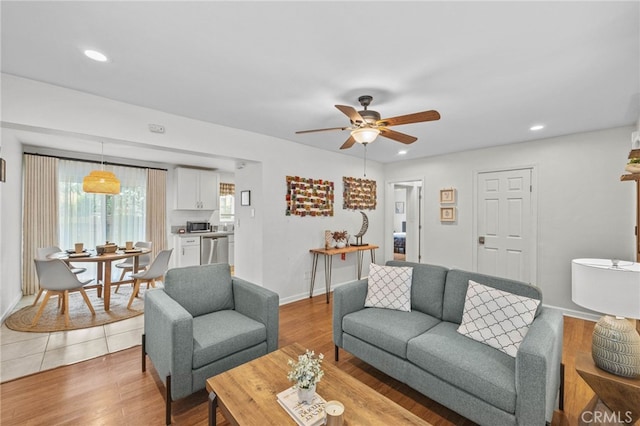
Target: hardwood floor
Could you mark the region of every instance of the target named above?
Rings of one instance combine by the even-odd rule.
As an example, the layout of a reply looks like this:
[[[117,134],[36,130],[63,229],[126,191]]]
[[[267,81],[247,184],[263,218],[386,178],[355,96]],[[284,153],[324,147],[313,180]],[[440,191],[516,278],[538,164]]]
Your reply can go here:
[[[0,422],[3,426],[14,425],[162,425],[164,421],[164,388],[151,362],[147,362],[147,372],[142,374],[140,363],[140,346],[73,365],[39,373],[2,384],[0,391]],[[335,363],[333,355],[331,305],[325,303],[325,296],[321,295],[282,306],[280,312],[280,346],[296,342],[325,355],[325,362]],[[474,424],[341,350],[340,360],[336,365],[356,378],[435,426],[444,425],[457,425],[466,426]],[[565,396],[565,414],[570,425],[578,424],[579,413],[594,394],[575,372],[575,354],[579,351],[590,351],[592,322],[566,317],[564,330]],[[207,425],[208,410],[205,390],[173,403],[173,425]],[[229,425],[218,411],[217,420],[219,425]]]

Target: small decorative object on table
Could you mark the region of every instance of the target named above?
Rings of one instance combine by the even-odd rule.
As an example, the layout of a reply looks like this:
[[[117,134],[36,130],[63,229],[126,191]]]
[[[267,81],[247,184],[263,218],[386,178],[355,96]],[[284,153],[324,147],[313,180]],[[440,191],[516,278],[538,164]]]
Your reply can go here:
[[[331,248],[332,234],[330,230],[325,230],[325,249],[327,249]]]
[[[332,233],[333,240],[336,241],[336,247],[340,248],[344,248],[346,245],[348,236],[346,230],[344,231],[336,231]]]
[[[367,232],[369,223],[367,215],[363,212],[361,211],[362,218],[363,220],[362,225],[360,231],[356,234],[355,235],[356,243],[351,245],[358,246],[365,246],[369,244],[367,244],[362,242],[362,238],[365,233]]]
[[[299,426],[316,426],[325,425],[325,409],[326,401],[319,395],[315,392],[313,399],[308,403],[298,401],[297,390],[295,387],[291,387],[277,394],[277,401],[296,422]]]
[[[344,422],[344,417],[343,419],[344,411],[344,405],[338,401],[332,400],[325,403],[326,420],[325,422],[326,426],[343,426]]]
[[[305,354],[299,355],[297,363],[289,358],[288,364],[291,368],[287,376],[288,380],[295,382],[294,386],[298,391],[298,398],[300,402],[311,403],[315,394],[316,384],[322,379],[324,372],[321,368],[321,364],[325,355],[320,354],[316,358],[314,352],[307,349]]]

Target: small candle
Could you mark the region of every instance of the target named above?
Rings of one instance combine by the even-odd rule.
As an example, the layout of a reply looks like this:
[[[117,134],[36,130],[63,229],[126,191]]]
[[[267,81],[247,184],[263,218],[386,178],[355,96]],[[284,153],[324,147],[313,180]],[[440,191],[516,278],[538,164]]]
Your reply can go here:
[[[326,420],[326,426],[343,426],[343,421],[344,405],[338,401],[333,400],[327,402],[325,406]]]

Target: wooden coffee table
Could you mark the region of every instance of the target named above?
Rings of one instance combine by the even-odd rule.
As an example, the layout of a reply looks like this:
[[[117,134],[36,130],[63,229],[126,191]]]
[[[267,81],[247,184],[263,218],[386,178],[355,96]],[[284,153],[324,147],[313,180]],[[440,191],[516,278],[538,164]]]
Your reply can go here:
[[[209,393],[209,425],[216,425],[216,407],[220,407],[223,415],[232,425],[256,425],[261,424],[284,425],[296,425],[296,423],[277,402],[275,395],[293,385],[287,379],[288,366],[286,362],[290,359],[297,360],[298,355],[303,354],[306,348],[294,343],[257,359],[208,379],[205,386]],[[317,393],[326,400],[338,400],[345,405],[344,425],[398,424],[407,425],[430,425],[428,423],[356,379],[340,370],[325,357],[323,364],[324,376],[317,387]]]

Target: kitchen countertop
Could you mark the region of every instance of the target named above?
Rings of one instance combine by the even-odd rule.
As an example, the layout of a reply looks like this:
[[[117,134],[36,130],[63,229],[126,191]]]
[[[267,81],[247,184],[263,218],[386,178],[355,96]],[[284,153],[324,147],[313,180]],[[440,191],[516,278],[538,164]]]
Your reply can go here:
[[[234,233],[233,231],[217,231],[215,232],[211,231],[213,232],[198,232],[179,234],[180,233],[173,234],[182,237],[223,237],[231,235],[235,234]]]

